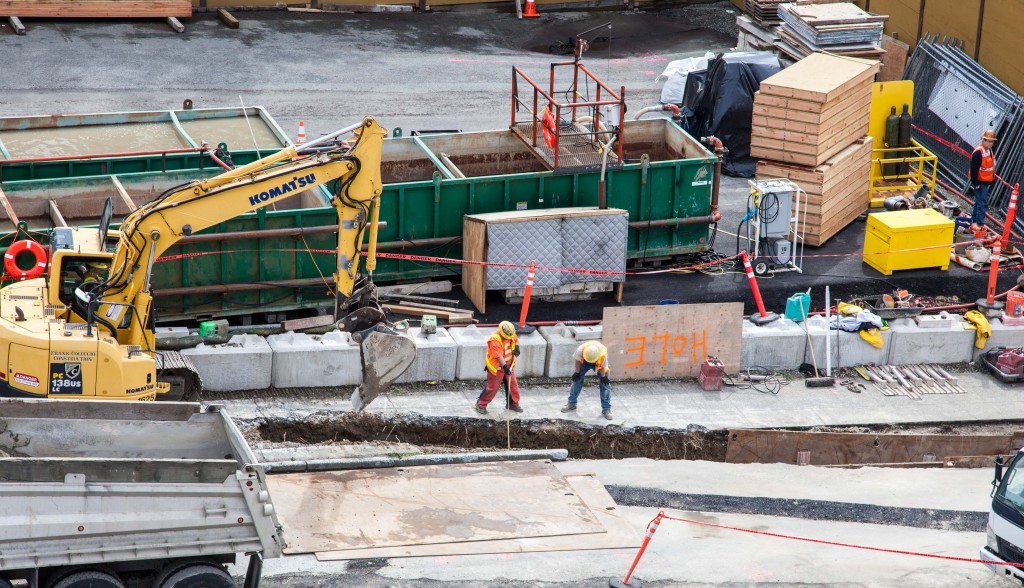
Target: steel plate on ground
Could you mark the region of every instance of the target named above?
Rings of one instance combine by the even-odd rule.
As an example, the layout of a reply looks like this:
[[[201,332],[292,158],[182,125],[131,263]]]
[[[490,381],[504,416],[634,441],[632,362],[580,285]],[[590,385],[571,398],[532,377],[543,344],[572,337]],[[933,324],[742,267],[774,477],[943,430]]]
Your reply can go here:
[[[519,462],[487,463],[274,475],[268,477],[268,485],[285,532],[288,554],[318,552],[373,547],[414,545],[605,532],[602,525],[554,466],[548,460]]]
[[[639,547],[641,540],[636,530],[632,528],[602,484],[594,474],[566,474],[565,479],[580,498],[591,510],[604,528],[604,532],[594,533],[479,541],[342,550],[316,553],[318,561],[350,560],[355,559],[430,556],[466,555],[479,554],[634,548]]]

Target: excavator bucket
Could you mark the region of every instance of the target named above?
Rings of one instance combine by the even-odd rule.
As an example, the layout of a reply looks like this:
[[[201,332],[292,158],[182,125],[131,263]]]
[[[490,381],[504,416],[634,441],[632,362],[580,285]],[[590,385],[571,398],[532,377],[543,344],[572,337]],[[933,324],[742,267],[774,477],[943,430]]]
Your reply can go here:
[[[353,410],[360,412],[379,395],[386,390],[411,366],[416,356],[416,349],[412,339],[382,324],[353,335],[353,340],[360,344],[363,369],[363,384],[355,390],[352,396]]]

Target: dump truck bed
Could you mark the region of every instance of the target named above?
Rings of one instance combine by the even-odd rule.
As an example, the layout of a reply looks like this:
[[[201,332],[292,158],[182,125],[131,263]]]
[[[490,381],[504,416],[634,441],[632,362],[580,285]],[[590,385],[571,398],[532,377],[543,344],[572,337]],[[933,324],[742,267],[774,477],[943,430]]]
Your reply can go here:
[[[239,553],[262,553],[265,558],[281,555],[280,530],[261,468],[235,425],[218,407],[187,403],[128,403],[112,401],[68,401],[0,399],[0,571],[60,566],[206,556],[224,558]]]

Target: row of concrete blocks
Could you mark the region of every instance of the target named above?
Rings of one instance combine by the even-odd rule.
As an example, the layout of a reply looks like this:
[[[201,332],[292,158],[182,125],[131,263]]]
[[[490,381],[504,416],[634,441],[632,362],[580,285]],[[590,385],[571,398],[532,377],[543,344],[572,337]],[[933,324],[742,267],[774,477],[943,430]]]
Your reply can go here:
[[[359,347],[350,340],[348,333],[334,332],[323,335],[292,333],[271,336],[237,335],[224,345],[203,345],[181,351],[193,361],[203,378],[205,388],[216,391],[280,388],[353,386],[361,383],[361,363]],[[849,367],[862,364],[899,365],[928,363],[949,364],[973,361],[976,356],[975,333],[955,314],[938,328],[922,328],[912,319],[895,320],[881,334],[884,344],[881,350],[870,345],[857,334],[831,330],[831,367]],[[430,381],[483,380],[486,342],[493,330],[471,326],[442,329],[424,337],[418,327],[409,330],[417,349],[417,359],[397,383]],[[760,328],[744,320],[741,351],[741,367],[793,369],[812,361],[810,348],[820,368],[826,365],[825,318],[812,316],[807,322],[809,346],[802,325],[783,318]],[[567,378],[574,371],[572,355],[582,340],[601,339],[602,327],[546,326],[520,338],[521,353],[516,367],[519,377]],[[1024,346],[1024,326],[1008,326],[995,319],[990,323],[992,334],[985,349],[995,346]]]
[[[329,387],[360,385],[362,376],[360,351],[347,332],[333,332],[322,335],[310,335],[291,332],[265,337],[257,335],[235,335],[227,344],[202,345],[182,351],[196,366],[203,380],[204,388],[213,391],[226,391],[274,388]],[[434,334],[423,335],[420,328],[410,328],[410,335],[416,347],[417,357],[413,364],[395,383],[431,381],[483,380],[487,340],[494,330],[468,326],[439,329]],[[524,378],[539,377],[561,378],[570,376],[574,370],[572,355],[582,340],[601,338],[602,327],[544,326],[532,334],[520,336],[521,353],[517,360],[517,375]]]
[[[948,321],[935,321],[935,327],[924,328],[911,318],[888,321],[891,329],[880,331],[884,346],[877,348],[867,343],[859,334],[834,330],[829,331],[831,363],[832,367],[849,367],[868,364],[883,365],[950,364],[974,361],[983,350],[976,348],[976,331],[958,315],[951,315]],[[763,326],[756,326],[744,320],[741,363],[744,368],[757,366],[782,369],[796,369],[801,363],[812,363],[811,349],[820,369],[826,365],[826,338],[827,322],[821,315],[808,318],[807,325],[810,341],[808,345],[803,325],[783,318]],[[986,342],[984,351],[995,347],[1024,347],[1024,326],[1009,326],[997,319],[990,321],[991,335]]]

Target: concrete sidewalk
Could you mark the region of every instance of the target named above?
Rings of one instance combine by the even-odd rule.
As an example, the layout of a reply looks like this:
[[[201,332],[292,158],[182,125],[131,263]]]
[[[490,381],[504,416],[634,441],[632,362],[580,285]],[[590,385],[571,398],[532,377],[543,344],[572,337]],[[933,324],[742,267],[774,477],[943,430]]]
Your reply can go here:
[[[924,394],[920,401],[904,396],[885,396],[868,384],[865,392],[855,393],[840,385],[830,388],[807,388],[801,379],[788,382],[776,395],[726,386],[721,392],[703,392],[694,381],[613,382],[613,421],[602,419],[596,379],[588,378],[575,413],[561,413],[559,409],[566,403],[569,385],[534,385],[528,379],[521,382],[523,413],[509,413],[511,419],[569,419],[595,425],[645,426],[684,430],[690,424],[712,429],[832,426],[887,423],[896,424],[1009,421],[1024,418],[1024,389],[1000,383],[986,373],[971,372],[959,375],[965,394]],[[418,414],[433,417],[469,417],[505,421],[502,393],[490,404],[488,416],[479,415],[472,409],[482,384],[451,382],[442,382],[432,386],[397,387],[374,401],[366,411],[380,414]],[[227,405],[232,416],[239,419],[278,418],[301,418],[319,412],[348,412],[351,406],[347,392],[332,398],[253,398],[214,401]]]

